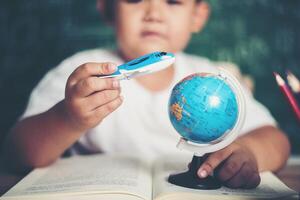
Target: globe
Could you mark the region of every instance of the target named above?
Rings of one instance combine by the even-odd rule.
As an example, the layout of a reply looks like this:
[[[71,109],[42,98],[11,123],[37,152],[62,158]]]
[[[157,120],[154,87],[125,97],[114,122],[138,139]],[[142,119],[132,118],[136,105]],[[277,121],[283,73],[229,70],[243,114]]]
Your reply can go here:
[[[216,73],[198,73],[188,76],[175,85],[172,91],[169,101],[169,117],[172,124],[178,133],[182,136],[177,145],[178,148],[190,151],[194,153],[194,155],[188,170],[183,172],[169,175],[168,182],[175,185],[195,189],[217,189],[221,187],[221,183],[211,175],[204,178],[198,178],[197,173],[198,169],[206,160],[208,153],[217,151],[227,146],[235,140],[243,124],[245,117],[245,100],[242,88],[238,81],[224,69],[220,68]]]
[[[230,81],[225,77],[218,74],[208,73],[196,73],[185,78],[175,85],[170,96],[168,109],[170,121],[178,133],[185,139],[192,142],[200,144],[215,143],[222,140],[235,126],[238,120],[239,114],[239,100],[236,92]]]

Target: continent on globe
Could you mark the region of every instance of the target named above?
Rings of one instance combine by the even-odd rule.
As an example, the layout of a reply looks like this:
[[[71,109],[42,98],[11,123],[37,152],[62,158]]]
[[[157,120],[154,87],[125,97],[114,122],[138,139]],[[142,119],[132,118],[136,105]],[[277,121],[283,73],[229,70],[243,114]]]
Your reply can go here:
[[[177,120],[181,120],[182,118],[182,110],[181,106],[177,103],[175,103],[171,105],[171,110],[172,114],[176,117]]]

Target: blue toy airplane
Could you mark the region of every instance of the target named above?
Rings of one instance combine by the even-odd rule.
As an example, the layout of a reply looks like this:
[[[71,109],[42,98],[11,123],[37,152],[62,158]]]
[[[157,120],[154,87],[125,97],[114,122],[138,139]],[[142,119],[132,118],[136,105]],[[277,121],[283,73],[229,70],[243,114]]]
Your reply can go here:
[[[103,78],[110,78],[114,77],[120,80],[128,79],[126,80],[128,80],[134,77],[152,73],[163,69],[169,66],[175,62],[175,58],[174,54],[170,53],[162,52],[152,52],[154,53],[147,54],[145,55],[130,61],[117,67],[118,69],[117,71],[112,74],[108,75],[101,75],[98,77]]]

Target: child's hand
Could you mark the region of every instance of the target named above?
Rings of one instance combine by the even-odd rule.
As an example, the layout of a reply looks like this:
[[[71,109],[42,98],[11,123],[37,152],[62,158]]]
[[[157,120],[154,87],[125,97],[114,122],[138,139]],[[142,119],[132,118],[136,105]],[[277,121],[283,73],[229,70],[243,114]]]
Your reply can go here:
[[[197,173],[200,178],[203,178],[210,174],[214,173],[215,176],[226,186],[232,188],[254,188],[258,186],[260,182],[260,178],[258,170],[257,162],[252,152],[244,146],[234,142],[227,147],[219,151],[213,153],[209,155],[205,162],[200,167]]]
[[[66,86],[65,95],[65,105],[68,121],[76,130],[85,131],[95,126],[101,122],[105,117],[111,113],[121,105],[123,99],[120,95],[120,88],[119,81],[112,78],[102,79],[96,76],[98,75],[105,74],[109,74],[113,73],[116,69],[115,65],[111,63],[87,63],[80,66],[72,73],[68,79]]]

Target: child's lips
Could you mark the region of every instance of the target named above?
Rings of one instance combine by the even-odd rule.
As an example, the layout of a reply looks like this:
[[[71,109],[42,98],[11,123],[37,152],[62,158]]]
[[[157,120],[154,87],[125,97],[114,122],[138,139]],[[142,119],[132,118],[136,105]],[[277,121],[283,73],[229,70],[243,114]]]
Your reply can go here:
[[[160,38],[164,39],[166,38],[164,34],[158,32],[152,31],[143,31],[141,34],[142,37],[149,38]]]

